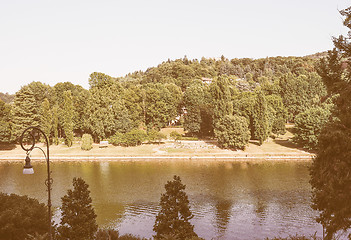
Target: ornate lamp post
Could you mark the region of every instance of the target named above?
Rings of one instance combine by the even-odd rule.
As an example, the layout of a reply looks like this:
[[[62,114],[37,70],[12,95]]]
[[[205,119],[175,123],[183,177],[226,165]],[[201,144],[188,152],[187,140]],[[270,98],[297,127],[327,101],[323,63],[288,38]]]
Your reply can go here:
[[[47,167],[47,178],[45,181],[45,185],[47,186],[48,196],[48,210],[49,232],[49,236],[51,240],[52,238],[52,232],[51,221],[52,217],[51,212],[51,186],[53,182],[53,180],[50,176],[51,172],[50,171],[49,150],[49,142],[47,137],[43,131],[40,128],[31,126],[31,127],[26,128],[23,132],[20,138],[20,144],[23,150],[26,151],[27,155],[25,161],[25,165],[23,170],[23,174],[33,174],[34,172],[30,162],[31,161],[29,155],[31,151],[35,148],[40,149],[43,153],[46,159]],[[38,147],[35,146],[35,138],[34,134],[36,130],[37,131],[39,132],[45,137],[47,149],[46,154],[45,152],[42,148]],[[33,130],[29,132],[30,136],[31,136],[32,144],[29,148],[26,148],[23,144],[23,138],[25,133],[30,130]]]

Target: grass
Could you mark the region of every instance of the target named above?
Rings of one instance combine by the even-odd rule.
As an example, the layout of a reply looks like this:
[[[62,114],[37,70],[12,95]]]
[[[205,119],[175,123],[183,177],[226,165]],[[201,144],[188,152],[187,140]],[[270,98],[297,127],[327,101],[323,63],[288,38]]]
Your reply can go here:
[[[73,146],[69,148],[63,144],[50,146],[50,154],[51,158],[60,157],[86,157],[133,156],[166,156],[182,156],[186,155],[193,156],[241,156],[245,157],[256,156],[306,156],[310,154],[299,148],[290,140],[293,136],[292,131],[287,131],[285,135],[279,136],[274,139],[270,138],[260,146],[256,141],[250,141],[250,142],[244,151],[236,151],[218,148],[215,141],[205,141],[201,140],[195,141],[187,141],[181,140],[176,143],[173,141],[168,140],[160,144],[144,144],[140,146],[132,147],[125,147],[109,145],[107,148],[99,148],[99,144],[93,144],[93,148],[89,151],[85,151],[81,150],[80,143],[79,141],[74,142]],[[7,148],[6,147],[0,148],[0,159],[17,158],[25,158],[25,153],[18,144]],[[181,128],[167,128],[160,131],[168,136],[170,132],[175,131],[183,134],[184,130]],[[34,158],[42,158],[43,156],[40,150],[35,150],[30,154]],[[44,144],[39,143],[36,145],[41,147],[45,150]]]

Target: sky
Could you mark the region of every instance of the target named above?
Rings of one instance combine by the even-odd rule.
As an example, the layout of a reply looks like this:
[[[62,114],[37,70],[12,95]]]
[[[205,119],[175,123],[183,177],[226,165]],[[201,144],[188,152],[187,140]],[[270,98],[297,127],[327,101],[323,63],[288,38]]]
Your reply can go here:
[[[347,34],[347,28],[342,25],[342,18],[338,11],[351,5],[349,0],[212,0],[179,0],[175,1],[161,0],[130,0],[126,1],[114,0],[41,0],[0,0],[0,92],[13,94],[23,86],[33,81],[39,81],[53,86],[57,83],[68,81],[89,88],[88,80],[91,73],[102,72],[113,77],[124,76],[128,73],[153,67],[168,59],[172,60],[186,56],[190,59],[215,58],[223,55],[229,59],[236,58],[261,58],[279,56],[303,56],[332,49],[332,37]]]

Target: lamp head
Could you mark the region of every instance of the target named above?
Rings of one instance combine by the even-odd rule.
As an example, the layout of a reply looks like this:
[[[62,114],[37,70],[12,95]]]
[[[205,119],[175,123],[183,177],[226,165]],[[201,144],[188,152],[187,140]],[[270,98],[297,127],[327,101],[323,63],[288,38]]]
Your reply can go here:
[[[25,161],[25,165],[23,169],[23,174],[34,174],[34,171],[32,166],[30,162],[31,161],[28,155],[27,154]]]

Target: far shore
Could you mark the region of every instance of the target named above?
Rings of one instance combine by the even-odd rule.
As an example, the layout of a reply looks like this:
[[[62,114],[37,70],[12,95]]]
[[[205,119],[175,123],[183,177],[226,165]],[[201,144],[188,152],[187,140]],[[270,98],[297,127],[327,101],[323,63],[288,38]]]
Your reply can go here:
[[[274,139],[270,138],[260,146],[255,141],[251,141],[244,150],[236,150],[222,149],[217,146],[215,141],[208,140],[188,141],[179,141],[167,140],[161,143],[148,144],[144,144],[134,147],[125,147],[109,145],[103,148],[98,144],[93,144],[93,148],[88,151],[83,151],[80,147],[80,142],[75,142],[73,146],[69,148],[63,144],[50,146],[50,161],[168,161],[172,160],[195,161],[311,161],[316,154],[303,150],[291,142],[292,135],[289,131],[286,134]],[[4,146],[2,145],[0,149],[0,162],[7,162],[24,161],[27,153],[18,145]],[[43,154],[39,149],[34,149],[30,156],[33,161],[46,161]],[[37,142],[36,146],[42,147],[45,152],[46,150],[45,145]]]

